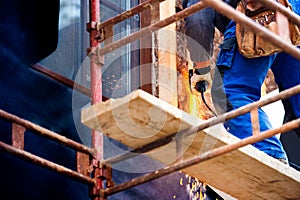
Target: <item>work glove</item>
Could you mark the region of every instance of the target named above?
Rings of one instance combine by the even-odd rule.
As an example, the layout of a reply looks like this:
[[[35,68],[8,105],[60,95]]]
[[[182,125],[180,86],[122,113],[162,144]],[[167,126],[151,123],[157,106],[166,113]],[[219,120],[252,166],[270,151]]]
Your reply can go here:
[[[210,71],[211,69],[209,65],[208,67],[200,68],[194,68],[189,70],[189,79],[191,92],[194,94],[199,94],[199,92],[205,92],[206,90],[210,90],[212,85],[212,80]]]

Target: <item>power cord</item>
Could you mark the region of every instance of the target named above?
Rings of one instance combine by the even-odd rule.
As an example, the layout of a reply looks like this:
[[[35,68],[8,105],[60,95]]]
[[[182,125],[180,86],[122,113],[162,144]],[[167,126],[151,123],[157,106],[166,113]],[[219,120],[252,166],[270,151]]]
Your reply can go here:
[[[205,105],[209,111],[210,110],[217,118],[217,115],[210,107],[207,103],[205,99],[205,98],[204,94],[207,88],[208,83],[206,82],[208,81],[200,81],[196,83],[195,88],[197,91],[201,93],[202,100]]]
[[[200,81],[196,83],[195,88],[197,91],[201,93],[201,97],[203,102],[209,111],[211,111],[214,115],[215,116],[217,117],[217,115],[210,107],[207,103],[205,99],[205,98],[204,94],[207,89],[208,84],[207,81]],[[193,75],[194,71],[193,69],[189,69],[189,83],[191,87],[191,78]]]

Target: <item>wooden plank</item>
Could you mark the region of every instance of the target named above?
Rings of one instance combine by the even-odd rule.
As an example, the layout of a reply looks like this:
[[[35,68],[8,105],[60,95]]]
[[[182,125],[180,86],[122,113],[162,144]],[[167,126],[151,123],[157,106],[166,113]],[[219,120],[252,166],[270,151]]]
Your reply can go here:
[[[300,199],[300,172],[267,155],[250,145],[240,149],[198,164],[183,170],[186,173],[238,199]],[[130,147],[135,148],[139,147],[180,130],[187,128],[202,122],[202,121],[141,90],[137,90],[129,95],[119,99],[112,100],[94,105],[82,111],[82,123],[91,128],[96,129],[102,132],[106,135]],[[176,143],[175,141],[147,153],[147,155],[167,165],[174,162],[179,159],[185,159],[197,155],[202,152],[208,151],[213,148],[239,141],[240,140],[230,134],[219,124],[182,139],[181,144],[182,155],[176,154]]]
[[[181,111],[175,107],[161,100],[157,102],[157,98],[141,90],[137,90],[129,95],[114,101],[111,99],[105,102],[96,104],[82,111],[82,122],[84,124],[92,129],[98,130],[106,135],[123,143],[133,148],[139,147],[156,140],[164,136],[189,127],[198,122],[198,118],[192,117],[186,113]]]

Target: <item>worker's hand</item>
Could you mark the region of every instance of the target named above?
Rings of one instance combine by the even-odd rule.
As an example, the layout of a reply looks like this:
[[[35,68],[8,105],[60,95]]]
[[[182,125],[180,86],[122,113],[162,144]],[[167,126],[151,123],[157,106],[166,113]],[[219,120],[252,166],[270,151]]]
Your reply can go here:
[[[210,66],[203,68],[197,68],[191,69],[190,74],[190,85],[192,93],[197,94],[202,91],[205,92],[206,90],[210,90],[212,85],[212,80],[210,70]]]

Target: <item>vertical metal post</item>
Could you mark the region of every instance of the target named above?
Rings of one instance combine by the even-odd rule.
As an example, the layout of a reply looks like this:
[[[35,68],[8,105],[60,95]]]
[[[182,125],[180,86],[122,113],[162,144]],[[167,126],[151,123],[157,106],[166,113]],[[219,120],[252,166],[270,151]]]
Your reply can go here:
[[[20,149],[24,149],[24,133],[26,129],[22,126],[15,123],[13,123],[12,126],[12,146],[17,148]]]
[[[78,172],[86,176],[89,176],[90,174],[89,170],[89,166],[90,156],[88,154],[77,151],[76,154],[76,162],[77,172]]]
[[[258,108],[253,108],[250,112],[251,121],[252,127],[252,131],[253,135],[256,135],[260,133],[260,128],[259,119],[258,112]]]
[[[96,149],[95,159],[91,162],[93,166],[93,171],[92,175],[96,181],[96,186],[92,189],[92,199],[97,200],[103,199],[100,197],[94,195],[98,189],[99,190],[103,188],[102,174],[100,166],[100,161],[103,157],[103,135],[99,132],[92,130],[92,148]],[[91,87],[91,103],[94,104],[102,101],[102,79],[101,64],[99,60],[98,56],[92,53],[90,56],[90,69],[91,83],[90,81]],[[93,24],[100,22],[100,0],[90,0],[89,3],[90,19],[90,23]],[[94,52],[93,50],[97,47],[99,43],[96,38],[97,30],[93,28],[90,31],[90,52]]]

